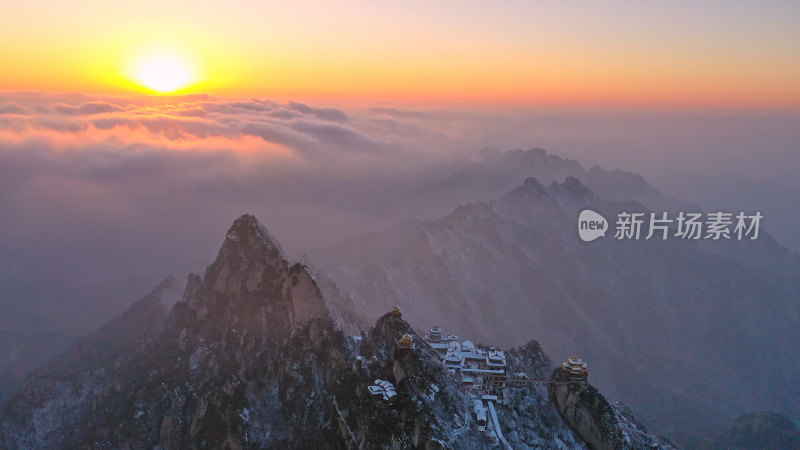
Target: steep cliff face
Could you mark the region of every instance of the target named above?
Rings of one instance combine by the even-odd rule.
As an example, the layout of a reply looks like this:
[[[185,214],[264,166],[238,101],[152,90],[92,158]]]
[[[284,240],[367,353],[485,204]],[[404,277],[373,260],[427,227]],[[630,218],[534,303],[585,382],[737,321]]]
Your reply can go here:
[[[334,420],[332,400],[326,393],[326,384],[337,378],[335,372],[344,367],[346,347],[343,334],[335,328],[316,285],[304,265],[289,265],[276,242],[252,216],[243,216],[233,224],[215,262],[207,270],[204,277],[190,276],[182,300],[176,303],[157,336],[133,354],[127,349],[120,349],[120,357],[109,364],[106,358],[94,361],[91,370],[65,376],[51,373],[37,378],[9,406],[3,419],[2,442],[4,447],[60,448],[77,446],[193,448],[208,447],[239,448],[249,446],[284,448],[291,446],[311,448],[341,442],[329,424]]]
[[[326,425],[332,420],[331,400],[325,394],[325,385],[344,365],[346,348],[343,334],[335,328],[318,289],[307,269],[300,264],[290,265],[276,242],[253,216],[243,216],[232,225],[215,262],[207,269],[203,279],[191,276],[182,301],[176,305],[155,348],[140,362],[143,367],[155,367],[165,371],[162,377],[150,378],[156,381],[166,378],[175,380],[168,407],[158,414],[162,421],[158,425],[159,445],[176,447],[205,442],[213,446],[241,447],[249,443],[267,447],[298,445],[314,446],[332,440],[332,433]]]
[[[458,375],[442,366],[435,352],[398,313],[384,314],[368,332],[348,338],[337,325],[310,271],[302,264],[290,264],[266,229],[251,216],[241,216],[230,228],[217,258],[202,277],[190,274],[181,298],[163,318],[160,289],[85,338],[32,379],[7,406],[0,417],[0,448],[281,448],[387,448],[500,448],[475,424],[472,399]],[[508,405],[498,409],[498,425],[512,448],[584,448],[582,441],[561,418],[542,385],[517,388],[507,393]],[[509,369],[539,378],[552,369],[552,362],[534,341],[509,353]],[[376,396],[376,385],[393,394]]]
[[[438,364],[435,354],[401,318],[386,314],[379,319],[371,330],[363,335],[352,368],[354,390],[347,395],[338,396],[337,400],[343,419],[359,448],[450,448],[454,445],[453,432],[469,422],[468,399],[467,393],[459,389],[456,377],[448,373]],[[386,380],[394,386],[398,396],[387,401],[370,393],[368,387],[374,384],[376,380]],[[413,348],[400,348],[397,343],[405,333],[413,337]]]
[[[308,269],[300,264],[289,265],[279,245],[253,216],[242,216],[231,227],[215,262],[207,270],[202,280],[196,276],[191,277],[182,302],[173,314],[170,325],[172,329],[183,322],[189,332],[212,338],[220,338],[232,328],[243,334],[247,330],[258,330],[263,339],[286,344],[297,331],[315,324],[314,329],[332,321],[321,294]]]
[[[617,450],[636,448],[673,448],[671,443],[649,434],[644,426],[634,418],[629,409],[621,404],[610,403],[596,388],[586,382],[572,382],[562,368],[558,367],[554,370],[552,378],[554,383],[548,385],[548,391],[560,414],[573,430],[588,444],[594,449]]]
[[[218,256],[202,277],[189,275],[183,297],[163,319],[155,293],[85,338],[29,383],[4,411],[0,428],[0,448],[69,448],[73,447],[142,448],[444,448],[454,441],[451,433],[456,426],[465,426],[469,419],[467,395],[435,359],[431,349],[421,343],[413,350],[398,350],[395,343],[404,332],[416,335],[404,320],[385,316],[364,339],[348,338],[337,328],[314,278],[304,265],[288,263],[275,239],[251,216],[242,216],[230,228]],[[368,388],[378,377],[395,384],[398,396],[389,404],[370,394]],[[363,345],[365,356],[357,355]]]

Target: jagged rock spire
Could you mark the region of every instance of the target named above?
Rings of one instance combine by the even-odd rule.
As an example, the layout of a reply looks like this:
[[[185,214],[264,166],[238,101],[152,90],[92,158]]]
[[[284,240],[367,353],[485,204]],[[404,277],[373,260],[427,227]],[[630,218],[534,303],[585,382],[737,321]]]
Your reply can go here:
[[[270,335],[287,338],[291,329],[306,324],[315,319],[332,320],[319,288],[308,269],[301,264],[289,265],[279,244],[253,215],[243,215],[234,221],[228,231],[224,242],[215,261],[207,269],[201,283],[191,277],[185,300],[198,319],[211,318],[219,326],[249,323],[269,330]]]
[[[288,268],[288,263],[280,246],[263,225],[253,215],[243,215],[234,221],[228,232],[215,262],[208,268],[204,277],[204,285],[212,291],[232,299],[260,290],[272,290]]]
[[[283,251],[278,242],[271,236],[266,227],[259,222],[255,216],[246,214],[236,219],[228,231],[226,237],[225,245],[237,245],[245,249],[256,249],[263,247],[269,250],[276,250],[280,258],[285,259]]]

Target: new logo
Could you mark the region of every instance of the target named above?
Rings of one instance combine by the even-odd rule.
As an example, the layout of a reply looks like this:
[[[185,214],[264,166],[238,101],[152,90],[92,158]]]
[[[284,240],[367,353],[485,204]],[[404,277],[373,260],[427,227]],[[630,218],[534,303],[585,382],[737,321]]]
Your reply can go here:
[[[585,242],[590,242],[604,236],[608,228],[608,221],[600,214],[592,210],[587,209],[580,212],[578,219],[578,233],[580,238]]]

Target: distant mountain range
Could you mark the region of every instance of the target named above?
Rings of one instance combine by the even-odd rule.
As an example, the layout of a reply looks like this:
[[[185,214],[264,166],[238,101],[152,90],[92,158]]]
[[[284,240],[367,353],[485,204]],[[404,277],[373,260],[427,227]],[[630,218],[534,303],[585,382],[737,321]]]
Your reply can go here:
[[[616,241],[612,232],[604,239],[588,244],[577,238],[577,214],[589,207],[613,219],[619,211],[649,211],[642,201],[664,208],[679,207],[683,204],[665,199],[639,179],[595,170],[594,183],[623,197],[628,187],[627,200],[605,200],[574,177],[546,186],[532,177],[497,200],[465,204],[438,220],[402,222],[393,227],[308,253],[307,259],[341,294],[351,298],[350,317],[361,315],[361,322],[396,303],[406,310],[409,322],[420,327],[440,325],[486,342],[498,342],[506,346],[519,345],[533,333],[547,350],[561,359],[575,352],[587,358],[598,386],[645,414],[645,418],[667,430],[702,431],[705,426],[730,420],[747,411],[774,410],[800,418],[800,374],[797,370],[800,350],[800,270],[796,260],[766,234],[756,241],[723,242],[666,240]],[[552,160],[540,152],[513,154],[509,158]]]
[[[347,174],[319,174],[299,168],[276,177],[267,175],[232,186],[220,193],[217,188],[195,192],[191,206],[157,221],[126,222],[125,226],[105,226],[101,219],[76,230],[59,230],[57,223],[34,224],[46,233],[37,232],[34,240],[7,239],[2,261],[8,270],[0,271],[0,329],[21,335],[54,332],[71,335],[84,334],[125,310],[131,301],[148,293],[144,288],[157,284],[168,273],[186,273],[199,270],[216,249],[210,244],[217,229],[226,225],[230,217],[243,211],[253,211],[269,219],[271,229],[279,231],[289,254],[298,260],[304,250],[332,245],[344,239],[387,228],[401,221],[438,219],[452,212],[458,205],[499,198],[529,177],[534,177],[545,186],[573,176],[604,200],[635,200],[652,210],[697,210],[696,206],[664,196],[639,175],[623,171],[584,167],[576,161],[550,154],[540,150],[486,151],[418,167],[386,179],[370,172]],[[770,238],[764,236],[758,241],[759,252],[742,253],[742,245],[734,246],[727,255],[749,262],[778,265],[777,261],[792,257],[786,249],[781,256],[775,250],[781,247],[760,245]],[[765,231],[771,231],[778,219],[768,214],[764,221]],[[708,251],[725,251],[724,245],[712,245]],[[5,231],[18,233],[13,224]]]
[[[697,206],[687,202],[669,198],[654,188],[640,175],[620,170],[605,170],[596,165],[587,170],[577,161],[557,156],[539,148],[529,150],[497,151],[485,151],[480,159],[464,163],[442,179],[411,190],[393,199],[380,198],[378,209],[400,219],[433,219],[447,214],[459,204],[492,200],[503,195],[530,177],[536,178],[540,183],[547,185],[554,182],[561,182],[568,177],[575,177],[599,196],[607,200],[636,200],[656,210],[697,210]]]

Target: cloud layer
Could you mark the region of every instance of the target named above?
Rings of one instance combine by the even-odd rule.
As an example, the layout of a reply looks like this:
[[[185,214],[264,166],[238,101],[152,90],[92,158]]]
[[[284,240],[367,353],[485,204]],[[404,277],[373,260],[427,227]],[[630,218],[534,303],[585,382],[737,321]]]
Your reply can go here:
[[[130,302],[130,297],[100,301],[91,295],[113,295],[112,286],[139,278],[137,294],[167,273],[201,269],[213,256],[224,232],[234,218],[243,213],[256,213],[292,253],[392,223],[395,219],[370,210],[377,201],[400,194],[422,180],[433,178],[465,154],[455,151],[463,135],[451,127],[433,124],[423,115],[361,109],[353,112],[295,102],[280,103],[259,99],[228,100],[201,96],[162,98],[31,95],[0,95],[0,242],[0,310],[50,311],[55,318],[65,302],[71,308],[89,305],[101,318]],[[82,321],[79,314],[64,314],[59,329],[81,329],[94,320]]]
[[[80,95],[0,94],[0,317],[31,317],[40,322],[42,311],[48,311],[57,329],[80,330],[119,310],[166,274],[199,269],[213,257],[226,228],[240,213],[256,213],[291,254],[384,227],[406,218],[393,215],[382,206],[430,183],[439,182],[470,161],[479,160],[484,147],[505,149],[541,147],[577,158],[584,163],[637,171],[670,193],[670,187],[688,200],[703,200],[684,191],[692,180],[706,187],[708,170],[778,180],[792,176],[797,165],[797,115],[694,115],[548,111],[410,109],[387,105],[342,108],[260,99],[222,99],[199,95],[180,97],[92,97]],[[93,311],[89,318],[63,312],[83,306]],[[762,199],[795,197],[764,189]],[[772,218],[792,208],[776,204]],[[755,209],[759,204],[736,204],[736,208]],[[714,206],[733,207],[721,197]],[[15,325],[0,321],[0,329]],[[797,215],[783,219],[789,224]]]

